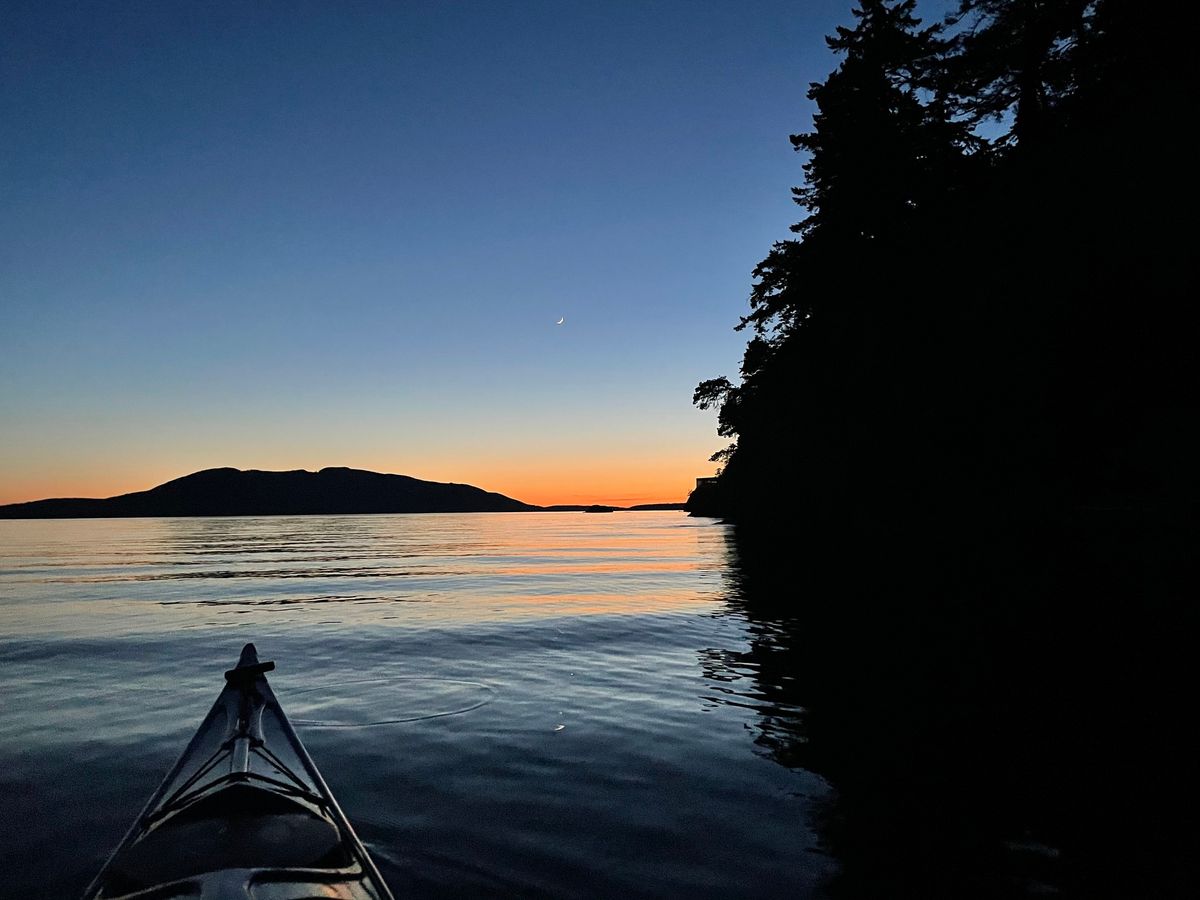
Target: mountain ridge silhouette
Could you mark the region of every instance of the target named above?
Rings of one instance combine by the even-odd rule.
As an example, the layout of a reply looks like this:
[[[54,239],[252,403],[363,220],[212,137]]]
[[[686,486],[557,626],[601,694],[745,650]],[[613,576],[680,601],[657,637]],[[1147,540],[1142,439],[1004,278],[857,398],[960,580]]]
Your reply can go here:
[[[224,467],[197,471],[145,490],[101,499],[85,498],[55,498],[0,505],[0,519],[35,518],[77,518],[167,516],[308,515],[328,514],[539,511],[543,508],[467,484],[426,481],[410,476],[331,466],[312,472],[305,470],[271,471]]]

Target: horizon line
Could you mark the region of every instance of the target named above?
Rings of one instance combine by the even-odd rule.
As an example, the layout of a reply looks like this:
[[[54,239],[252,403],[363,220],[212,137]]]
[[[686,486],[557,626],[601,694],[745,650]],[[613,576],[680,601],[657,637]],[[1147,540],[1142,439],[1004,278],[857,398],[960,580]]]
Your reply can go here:
[[[254,467],[244,469],[229,465],[204,467],[172,477],[147,487],[121,491],[106,496],[60,495],[34,497],[26,499],[0,499],[0,507],[55,500],[108,500],[127,495],[146,492],[166,484],[204,472],[226,470],[241,472],[287,473],[296,471],[314,475],[327,470],[346,470],[364,472],[377,475],[405,477],[437,484],[454,484],[467,485],[491,493],[496,493],[529,506],[543,508],[557,506],[603,506],[667,504],[684,503],[688,499],[649,499],[645,497],[624,497],[602,500],[592,499],[595,495],[570,494],[571,499],[540,503],[533,503],[488,487],[463,481],[438,481],[400,472],[386,472],[345,465],[327,465],[312,469],[302,467],[296,468],[266,469]],[[582,496],[589,499],[577,499]]]

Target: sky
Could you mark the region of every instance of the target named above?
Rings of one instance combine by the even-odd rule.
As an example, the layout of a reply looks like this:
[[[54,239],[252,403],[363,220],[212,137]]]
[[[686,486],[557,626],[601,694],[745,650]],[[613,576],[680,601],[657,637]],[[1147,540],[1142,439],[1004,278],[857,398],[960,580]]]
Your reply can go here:
[[[41,2],[6,2],[0,23],[0,368],[0,503],[59,496],[106,496],[143,489],[202,468],[312,469],[346,466],[477,485],[537,504],[681,501],[726,441],[715,434],[715,415],[690,405],[696,383],[718,375],[735,376],[747,335],[732,330],[747,308],[753,267],[801,215],[789,192],[804,176],[787,137],[812,125],[807,88],[836,65],[823,36],[850,19],[850,0],[690,2]]]

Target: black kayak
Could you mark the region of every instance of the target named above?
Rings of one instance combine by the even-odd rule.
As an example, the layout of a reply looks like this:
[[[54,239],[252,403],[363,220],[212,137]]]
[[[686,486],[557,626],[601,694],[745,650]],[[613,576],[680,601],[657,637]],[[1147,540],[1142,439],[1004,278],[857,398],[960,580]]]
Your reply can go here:
[[[304,898],[343,898],[347,900],[391,900],[392,894],[348,822],[285,715],[264,675],[275,663],[259,662],[254,644],[246,644],[236,667],[225,673],[226,685],[188,746],[84,895],[85,900],[202,898],[206,900],[300,900]]]

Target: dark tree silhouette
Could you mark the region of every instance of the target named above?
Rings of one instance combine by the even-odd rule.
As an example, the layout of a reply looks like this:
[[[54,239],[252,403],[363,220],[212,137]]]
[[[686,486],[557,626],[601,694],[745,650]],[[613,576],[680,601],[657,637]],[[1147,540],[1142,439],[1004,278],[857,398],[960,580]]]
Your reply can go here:
[[[953,41],[956,52],[947,58],[944,77],[955,108],[974,124],[986,118],[1001,120],[1011,117],[1012,127],[1007,136],[1024,145],[1037,141],[1052,120],[1055,104],[1075,89],[1079,71],[1072,54],[1084,36],[1096,3],[1092,0],[961,0],[957,13],[949,18],[950,24],[964,26]]]
[[[883,374],[883,350],[913,317],[926,318],[930,298],[909,296],[929,250],[913,239],[928,220],[944,216],[950,199],[970,177],[981,142],[950,116],[930,74],[947,48],[938,27],[923,28],[913,14],[915,3],[866,0],[856,12],[856,27],[840,29],[827,43],[845,59],[835,72],[808,92],[819,107],[812,132],[791,136],[793,147],[807,154],[805,186],[794,189],[795,199],[809,214],[793,228],[801,237],[777,243],[755,270],[750,313],[738,326],[754,330],[743,359],[740,385],[719,377],[700,385],[693,400],[703,408],[720,407],[719,433],[740,438],[724,472],[728,500],[744,512],[804,494],[810,504],[821,494],[845,494],[855,468],[842,450],[860,428],[893,430],[883,416],[893,400],[870,389]]]
[[[829,38],[840,65],[808,94],[818,105],[811,131],[791,138],[805,157],[805,184],[794,192],[807,214],[755,269],[740,378],[713,378],[696,388],[695,403],[719,410],[718,432],[737,441],[721,453],[721,476],[692,494],[690,510],[734,520],[747,609],[774,621],[783,607],[797,622],[771,665],[785,661],[810,714],[796,742],[767,729],[775,757],[826,772],[842,797],[828,841],[877,896],[896,886],[884,845],[914,847],[912,807],[931,795],[948,805],[978,789],[1001,830],[1023,828],[1063,853],[1051,880],[1069,896],[1191,896],[1196,880],[1196,823],[1178,824],[1200,797],[1200,776],[1182,725],[1189,717],[1197,613],[1200,417],[1192,214],[1194,165],[1184,120],[1195,104],[1189,31],[1129,0],[964,0],[948,21],[928,28],[916,20],[912,0],[862,0],[852,26]],[[944,835],[976,814],[970,804],[950,814],[933,805],[920,813],[931,834]],[[1020,896],[999,883],[969,884],[949,878],[945,896]],[[916,878],[943,860],[935,851],[912,869]]]
[[[1184,487],[1195,497],[1196,478],[1182,459],[1194,446],[1194,376],[1182,335],[1195,334],[1194,306],[1182,298],[1191,254],[1169,213],[1169,196],[1186,182],[1177,114],[1188,104],[1184,80],[1169,72],[1172,39],[1151,27],[1127,0],[965,0],[945,25],[922,27],[911,0],[863,0],[853,28],[840,28],[827,42],[843,61],[809,96],[818,104],[812,130],[790,139],[806,156],[804,185],[793,192],[807,214],[755,269],[749,312],[738,325],[752,330],[737,383],[721,377],[700,384],[693,401],[719,410],[719,434],[738,439],[723,471],[720,513],[746,521],[769,519],[781,505],[844,519],[961,515],[1009,518],[1082,505],[1158,502]],[[991,116],[1010,123],[1008,133],[990,142],[971,130]]]

